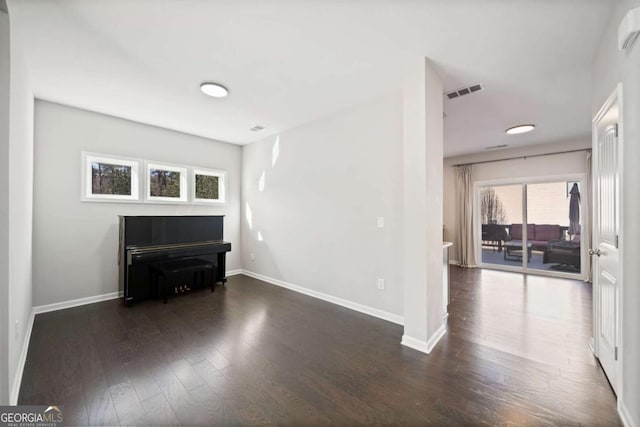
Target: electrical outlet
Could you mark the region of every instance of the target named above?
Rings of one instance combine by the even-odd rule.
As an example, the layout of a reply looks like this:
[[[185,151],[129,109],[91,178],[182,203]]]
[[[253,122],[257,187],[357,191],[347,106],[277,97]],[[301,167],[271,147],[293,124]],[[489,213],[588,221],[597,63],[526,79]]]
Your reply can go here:
[[[252,251],[250,254],[250,259],[251,261],[255,261],[255,255]]]
[[[377,218],[377,228],[384,228],[384,217],[380,216],[378,217]]]
[[[384,290],[385,288],[385,283],[384,279],[380,278],[378,278],[377,281],[377,288],[380,290]]]

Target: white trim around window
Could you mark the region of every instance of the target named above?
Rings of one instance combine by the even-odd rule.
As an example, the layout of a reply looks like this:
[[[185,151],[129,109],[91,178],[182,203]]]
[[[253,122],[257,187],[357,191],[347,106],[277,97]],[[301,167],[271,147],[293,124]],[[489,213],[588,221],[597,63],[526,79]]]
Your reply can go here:
[[[93,202],[140,202],[140,197],[139,170],[140,160],[110,155],[105,155],[81,151],[81,200]],[[108,177],[111,182],[108,189],[103,190],[105,193],[100,193],[100,190],[94,188],[94,179],[93,170],[95,165],[106,165],[111,166],[111,175],[114,171],[113,166],[125,170],[125,180],[129,183],[128,194],[112,194],[115,190],[113,181],[114,177]]]

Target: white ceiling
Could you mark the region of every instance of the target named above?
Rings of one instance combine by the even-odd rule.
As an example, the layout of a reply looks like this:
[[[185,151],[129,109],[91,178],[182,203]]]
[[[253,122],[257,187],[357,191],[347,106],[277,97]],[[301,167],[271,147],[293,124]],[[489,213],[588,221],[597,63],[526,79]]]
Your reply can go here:
[[[56,0],[9,0],[12,25],[22,39],[36,97],[224,141],[243,145],[400,88],[402,63],[410,55],[425,55],[436,63],[447,91],[481,81],[487,91],[445,101],[445,156],[481,151],[487,146],[506,144],[512,147],[578,137],[590,134],[591,94],[590,71],[593,54],[613,6],[613,0],[456,0],[434,1],[400,0],[268,0]],[[222,82],[232,91],[226,99],[208,98],[199,92],[199,83],[208,80]],[[503,130],[518,123],[536,123],[535,133],[508,137]],[[266,128],[258,133],[247,130],[258,123]]]

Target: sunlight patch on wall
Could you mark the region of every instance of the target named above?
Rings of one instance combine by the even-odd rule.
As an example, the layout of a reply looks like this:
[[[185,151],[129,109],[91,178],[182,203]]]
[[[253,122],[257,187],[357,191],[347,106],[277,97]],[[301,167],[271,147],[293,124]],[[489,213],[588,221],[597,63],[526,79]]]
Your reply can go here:
[[[260,178],[258,182],[258,188],[259,192],[260,192],[264,191],[265,185],[265,171],[263,170],[261,174]]]
[[[258,231],[257,236],[257,240],[259,241],[263,241],[263,237],[260,231]]]
[[[278,159],[280,151],[279,147],[280,143],[279,136],[278,134],[274,143],[272,150],[272,167],[275,167],[275,165]]]
[[[245,216],[250,230],[252,230],[252,212],[249,203],[246,203],[246,211]]]

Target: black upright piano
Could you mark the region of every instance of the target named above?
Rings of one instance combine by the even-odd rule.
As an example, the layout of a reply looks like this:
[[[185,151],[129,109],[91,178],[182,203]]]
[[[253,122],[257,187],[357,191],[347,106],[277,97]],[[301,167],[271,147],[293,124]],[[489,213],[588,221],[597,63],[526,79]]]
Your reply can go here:
[[[149,266],[153,263],[170,260],[196,258],[210,260],[216,267],[216,282],[226,282],[226,253],[231,251],[231,243],[223,241],[223,224],[224,216],[119,216],[119,274],[120,288],[124,294],[124,303],[129,304],[149,298],[154,294],[150,281]]]

